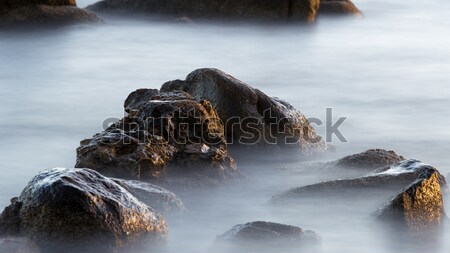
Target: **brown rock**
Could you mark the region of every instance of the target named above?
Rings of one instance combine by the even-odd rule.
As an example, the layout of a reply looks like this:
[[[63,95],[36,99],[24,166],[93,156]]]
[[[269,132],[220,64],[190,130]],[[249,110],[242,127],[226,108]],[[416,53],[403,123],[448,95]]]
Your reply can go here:
[[[393,150],[388,151],[383,149],[370,149],[360,153],[347,156],[336,161],[332,162],[334,166],[346,168],[362,169],[367,170],[373,170],[378,168],[387,166],[395,164],[406,159],[402,156],[398,156]]]
[[[362,12],[349,0],[322,0],[320,1],[319,14],[322,15],[322,14],[329,15],[354,15],[361,16]]]

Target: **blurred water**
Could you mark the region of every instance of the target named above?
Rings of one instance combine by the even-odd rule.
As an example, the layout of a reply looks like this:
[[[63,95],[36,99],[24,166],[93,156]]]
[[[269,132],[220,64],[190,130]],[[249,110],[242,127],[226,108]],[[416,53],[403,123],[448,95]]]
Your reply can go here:
[[[87,27],[73,27],[62,30],[22,34],[0,33],[0,136],[0,165],[2,176],[0,183],[0,207],[7,205],[10,198],[18,195],[26,183],[36,172],[49,167],[72,167],[75,162],[75,150],[81,140],[100,131],[103,119],[110,117],[121,117],[123,101],[130,92],[140,87],[157,88],[167,80],[183,78],[192,70],[202,67],[217,67],[269,94],[289,101],[309,117],[315,117],[325,120],[325,109],[331,106],[335,117],[348,117],[340,130],[349,142],[341,143],[334,139],[333,145],[337,146],[335,157],[377,147],[392,149],[409,158],[416,158],[436,166],[446,175],[450,171],[449,144],[450,138],[449,125],[450,37],[450,2],[441,0],[413,1],[360,0],[355,2],[366,15],[361,19],[322,18],[314,26],[250,26],[160,23],[153,22],[109,21],[106,25]],[[219,234],[237,223],[258,219],[270,219],[313,229],[325,236],[324,249],[328,252],[392,252],[410,251],[385,245],[379,238],[354,230],[354,225],[365,233],[370,230],[370,207],[343,215],[318,218],[324,215],[313,206],[282,216],[263,207],[268,198],[279,190],[320,180],[320,175],[303,175],[295,177],[275,174],[271,180],[265,177],[255,178],[254,186],[241,190],[249,194],[227,194],[225,199],[207,204],[211,215],[196,222],[198,227],[192,233],[193,240],[177,240],[186,235],[178,222],[171,233],[170,249],[183,249],[187,252],[202,251]],[[447,236],[447,244],[428,252],[447,252],[449,248]],[[93,1],[79,1],[82,8]],[[318,129],[322,134],[325,128],[321,125]]]

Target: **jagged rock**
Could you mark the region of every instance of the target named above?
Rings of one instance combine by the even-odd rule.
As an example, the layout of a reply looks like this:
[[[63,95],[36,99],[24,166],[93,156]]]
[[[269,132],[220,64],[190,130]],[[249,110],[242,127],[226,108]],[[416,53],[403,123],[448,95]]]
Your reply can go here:
[[[286,248],[317,244],[321,241],[321,238],[314,232],[310,230],[304,230],[300,227],[270,222],[259,221],[249,222],[250,223],[236,225],[233,228],[221,235],[217,236],[216,243],[226,247],[226,246],[249,247],[260,250],[267,250],[274,246],[281,246],[284,251]]]
[[[393,150],[388,151],[383,149],[370,149],[360,153],[347,156],[331,163],[333,166],[345,168],[363,169],[368,170],[372,170],[383,167],[398,163],[406,159],[405,158],[396,154]]]
[[[141,243],[157,242],[166,238],[167,228],[164,218],[146,205],[138,200],[120,185],[94,171],[87,169],[68,169],[56,168],[41,172],[32,179],[25,188],[19,198],[15,198],[0,216],[0,235],[22,236],[29,238],[35,242],[43,252],[98,252],[98,250],[105,252]]]
[[[88,9],[101,13],[130,14],[134,15],[141,14],[154,16],[187,17],[197,19],[216,19],[233,21],[237,20],[280,21],[297,20],[310,22],[314,21],[320,2],[319,0],[281,0],[277,1],[269,0],[242,0],[238,2],[231,0],[192,0],[188,1],[180,0],[104,0],[87,7]]]
[[[260,91],[251,87],[247,84],[217,69],[199,69],[190,73],[184,81],[180,80],[171,81],[162,85],[161,91],[170,92],[182,90],[190,94],[197,99],[207,99],[217,111],[220,118],[225,125],[228,142],[255,150],[256,146],[260,150],[298,150],[304,155],[322,151],[326,149],[326,145],[317,135],[305,116],[288,103],[278,98],[272,98]]]
[[[7,28],[11,28],[19,26],[41,25],[60,26],[83,23],[92,23],[99,22],[102,20],[93,13],[76,7],[76,0],[4,0],[0,5],[0,27]]]
[[[187,211],[183,203],[180,198],[173,193],[159,186],[152,184],[144,182],[131,180],[113,179],[115,182],[123,187],[127,190],[139,200],[144,203],[151,207],[157,211],[164,214],[169,214],[182,212]]]
[[[354,15],[361,16],[362,12],[356,7],[352,1],[348,0],[322,0],[320,1],[319,14],[322,15],[322,14],[329,15]]]
[[[130,94],[124,103],[125,111],[130,114],[100,134],[96,134],[93,138],[82,141],[80,146],[77,150],[77,162],[75,167],[84,167],[96,170],[106,175],[122,178],[145,180],[157,179],[162,181],[176,177],[193,179],[207,177],[216,181],[234,178],[240,176],[233,159],[227,154],[227,146],[224,136],[224,130],[215,110],[207,100],[195,100],[189,94],[182,92],[163,93],[149,89],[140,89]]]
[[[440,179],[442,175],[436,170],[430,169],[423,172],[416,181],[413,182],[378,211],[378,218],[380,219],[399,226],[405,228],[410,231],[426,231],[432,229],[436,229],[443,221],[446,216],[445,215]]]
[[[382,192],[387,191],[397,192],[416,180],[422,173],[431,170],[435,170],[435,168],[430,165],[424,164],[417,160],[410,159],[391,166],[370,175],[362,177],[347,179],[328,181],[310,185],[294,188],[276,195],[271,200],[275,202],[291,198],[330,196],[343,196],[347,194],[349,196],[354,197],[359,195],[372,194],[378,191]],[[439,180],[442,188],[447,190],[448,188],[445,178],[443,176],[439,176]]]

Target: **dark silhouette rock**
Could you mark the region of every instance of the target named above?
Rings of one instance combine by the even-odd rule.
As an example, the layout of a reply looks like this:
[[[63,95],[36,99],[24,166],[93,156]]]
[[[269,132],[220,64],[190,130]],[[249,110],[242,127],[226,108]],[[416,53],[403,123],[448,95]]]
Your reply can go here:
[[[240,176],[233,159],[227,154],[227,146],[224,135],[224,130],[215,110],[207,100],[196,100],[186,93],[182,92],[164,93],[148,89],[140,89],[130,94],[125,103],[125,110],[129,114],[119,122],[114,124],[100,134],[96,134],[93,138],[82,141],[80,146],[77,150],[77,162],[75,167],[84,167],[96,170],[105,175],[129,179],[166,181],[177,177],[192,180],[198,179],[200,185],[206,176],[215,182]]]
[[[123,187],[127,190],[139,200],[159,212],[163,214],[169,214],[178,213],[186,211],[186,209],[183,203],[180,198],[173,193],[159,186],[152,184],[144,182],[131,180],[113,179],[116,183]]]
[[[195,70],[188,75],[184,81],[176,80],[165,83],[161,88],[162,92],[181,91],[187,92],[197,99],[204,99],[210,101],[224,124],[228,142],[238,146],[252,150],[266,150],[270,151],[279,150],[295,150],[305,155],[326,150],[326,145],[317,134],[304,115],[288,103],[278,98],[271,98],[262,92],[235,78],[219,70],[210,68]]]
[[[372,195],[377,192],[383,192],[388,191],[393,192],[397,192],[416,180],[423,173],[430,170],[435,170],[435,168],[429,165],[421,163],[419,160],[406,160],[391,166],[384,170],[367,176],[355,178],[329,181],[319,183],[295,188],[289,190],[281,193],[273,197],[272,201],[276,202],[291,198],[312,197],[342,196],[347,195],[350,197],[354,197],[367,194]],[[442,189],[448,189],[446,181],[443,176],[439,176],[439,179]]]
[[[299,227],[276,223],[260,221],[255,221],[244,224],[237,225],[228,231],[221,235],[217,236],[216,244],[218,244],[224,247],[234,247],[241,248],[239,247],[247,248],[249,247],[255,250],[271,250],[273,246],[283,250],[288,248],[312,245],[320,243],[321,239],[315,232],[308,230],[304,230]]]
[[[64,169],[58,168],[43,171],[34,177],[25,188],[19,198],[13,199],[11,205],[5,209],[0,218],[0,234],[28,237],[35,242],[43,252],[108,252],[116,249],[148,242],[155,243],[166,238],[167,228],[163,217],[143,203],[138,200],[125,189],[111,180],[89,169]],[[19,226],[13,230],[13,225]],[[10,222],[12,217],[14,222]]]
[[[398,163],[406,159],[405,158],[396,154],[393,150],[388,151],[383,149],[370,149],[360,153],[347,156],[331,163],[334,166],[346,168],[362,169],[367,170],[373,170],[378,168],[387,166]]]
[[[0,4],[0,27],[5,28],[13,28],[19,26],[28,26],[32,25],[45,26],[62,26],[74,24],[99,22],[102,20],[93,13],[76,7],[76,0],[6,0]]]
[[[437,170],[429,169],[421,174],[418,179],[408,186],[378,211],[378,218],[385,221],[388,221],[390,225],[395,225],[405,228],[410,231],[426,231],[438,228],[446,216],[445,215],[440,179],[441,175]]]
[[[321,0],[320,2],[319,13],[320,15],[324,14],[325,15],[354,15],[361,16],[362,12],[354,5],[354,3],[349,0]]]
[[[281,0],[277,1],[269,0],[242,0],[238,2],[231,0],[191,0],[187,1],[181,0],[104,0],[87,7],[91,10],[102,13],[127,14],[144,14],[154,16],[168,16],[172,18],[183,17],[181,16],[197,19],[209,19],[228,20],[232,21],[241,20],[270,21],[282,21],[295,20],[311,22],[314,21],[319,5],[320,0]]]

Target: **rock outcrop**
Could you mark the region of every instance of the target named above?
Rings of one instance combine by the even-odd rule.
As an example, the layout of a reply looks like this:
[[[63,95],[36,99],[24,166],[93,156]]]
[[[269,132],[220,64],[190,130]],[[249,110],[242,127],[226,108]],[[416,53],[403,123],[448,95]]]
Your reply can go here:
[[[0,235],[23,236],[29,238],[36,243],[43,252],[108,252],[116,249],[148,242],[156,242],[165,239],[167,231],[166,223],[162,216],[138,200],[120,185],[94,171],[87,169],[64,169],[58,168],[43,171],[34,177],[25,188],[20,196],[13,199],[11,205],[6,208],[0,217]]]
[[[326,145],[317,134],[304,115],[287,102],[277,98],[271,98],[259,90],[217,69],[208,68],[195,70],[188,75],[185,80],[176,80],[167,82],[161,87],[161,91],[166,92],[183,91],[188,93],[197,99],[204,99],[209,101],[216,110],[225,127],[227,139],[231,146],[238,146],[254,150],[267,150],[271,151],[278,150],[295,150],[305,155],[326,150]]]
[[[139,200],[145,204],[149,206],[160,213],[164,214],[168,214],[181,213],[187,211],[182,201],[178,196],[171,192],[159,186],[152,184],[140,181],[128,180],[117,179],[113,179],[116,183],[123,187],[127,190]]]
[[[250,247],[256,250],[267,250],[274,246],[282,250],[286,250],[286,248],[297,248],[303,246],[308,246],[320,243],[321,239],[316,233],[310,230],[304,230],[300,227],[270,222],[260,221],[248,222],[250,223],[236,225],[233,228],[221,235],[217,236],[216,243],[226,247],[243,247],[247,248]]]
[[[28,26],[32,25],[47,26],[64,26],[73,24],[88,23],[94,23],[102,21],[98,16],[91,12],[83,9],[77,8],[75,0],[4,0],[0,5],[0,27],[5,28],[11,28],[19,26]]]
[[[406,159],[402,156],[398,155],[392,150],[388,151],[383,149],[370,149],[363,152],[347,156],[336,161],[330,162],[333,166],[345,168],[366,170],[370,171],[374,170],[378,168],[389,166],[400,162]]]
[[[348,0],[321,0],[320,2],[319,13],[320,15],[324,14],[325,15],[351,15],[362,16],[362,12],[356,7],[352,1]]]
[[[343,196],[347,195],[353,197],[361,195],[372,194],[378,191],[383,192],[387,191],[396,192],[402,189],[419,178],[422,173],[435,169],[434,167],[420,162],[421,161],[409,159],[391,166],[383,170],[364,177],[328,181],[310,185],[294,188],[279,194],[273,197],[272,201],[276,202],[291,198],[312,197]],[[448,187],[445,178],[439,174],[439,180],[441,187],[447,191]]]
[[[129,114],[119,122],[114,124],[103,132],[95,135],[92,139],[83,140],[77,151],[77,162],[75,167],[84,167],[94,169],[105,175],[122,178],[142,180],[157,180],[162,181],[178,177],[192,179],[199,178],[199,183],[206,182],[205,178],[217,181],[235,178],[239,176],[234,160],[228,155],[223,126],[213,106],[207,100],[196,100],[186,93],[180,91],[165,93],[149,89],[140,89],[130,94],[125,103],[125,111]]]
[[[419,178],[408,186],[378,211],[378,218],[380,219],[407,229],[407,230],[416,232],[421,231],[426,231],[438,228],[446,216],[445,215],[443,200],[441,189],[440,174],[437,170],[429,169],[421,174]]]
[[[214,19],[234,21],[239,20],[270,21],[286,21],[291,20],[311,22],[315,20],[320,1],[318,0],[281,0],[277,1],[269,0],[242,0],[238,2],[231,0],[192,0],[188,1],[180,0],[103,0],[88,7],[88,9],[101,13],[128,14],[142,14],[154,16],[166,16],[174,18],[183,17],[187,17],[195,19]]]

